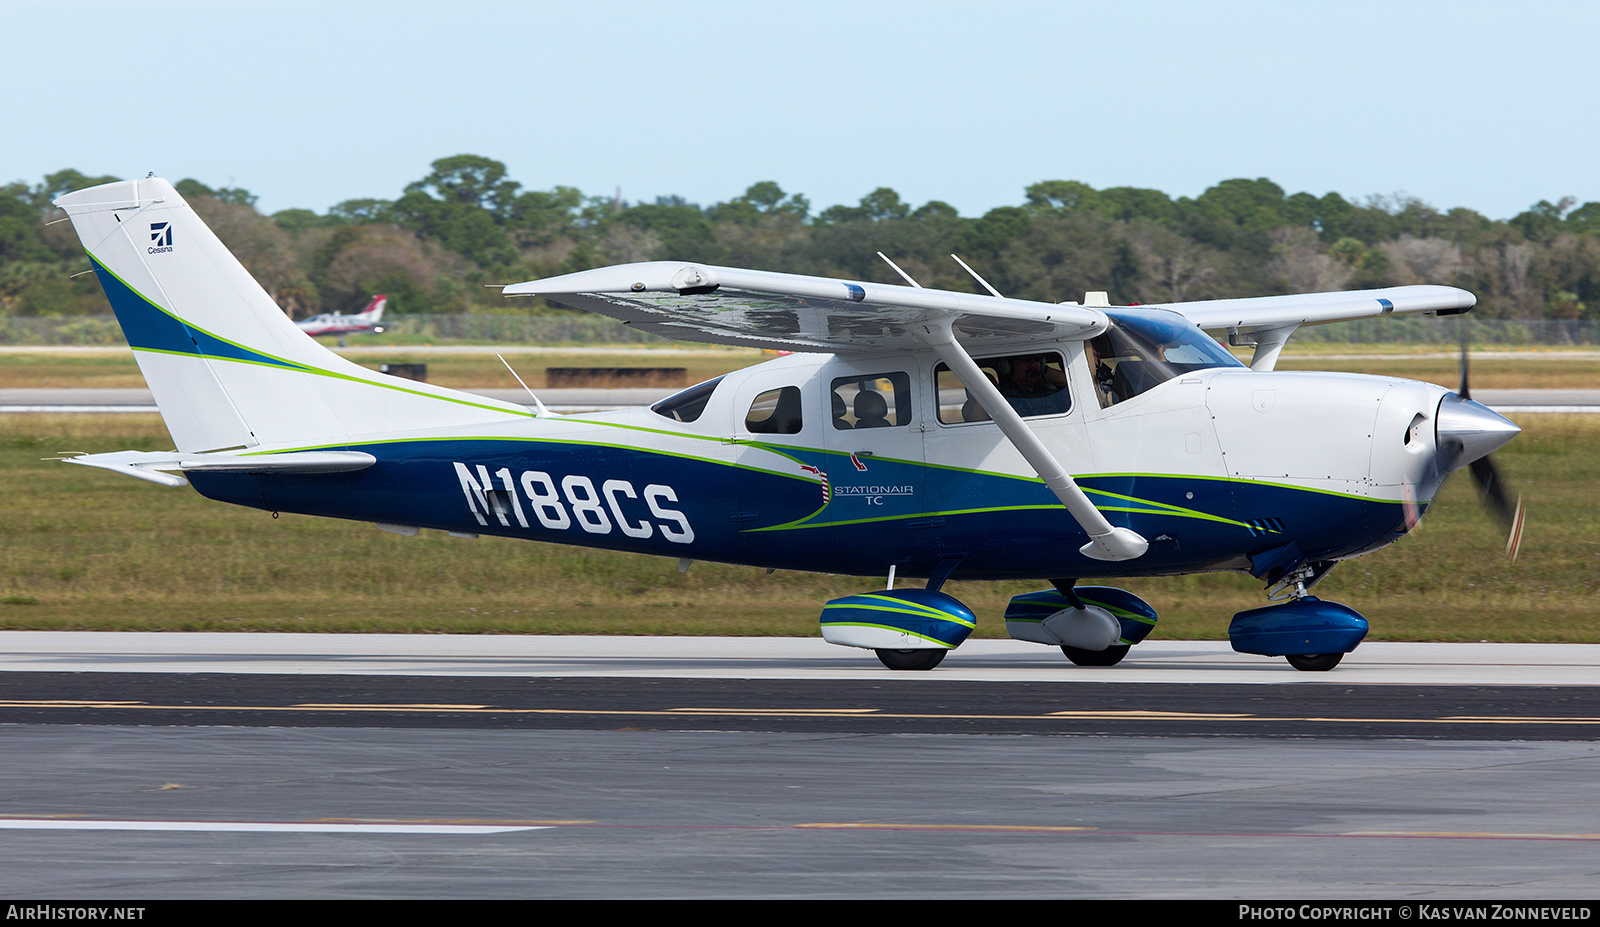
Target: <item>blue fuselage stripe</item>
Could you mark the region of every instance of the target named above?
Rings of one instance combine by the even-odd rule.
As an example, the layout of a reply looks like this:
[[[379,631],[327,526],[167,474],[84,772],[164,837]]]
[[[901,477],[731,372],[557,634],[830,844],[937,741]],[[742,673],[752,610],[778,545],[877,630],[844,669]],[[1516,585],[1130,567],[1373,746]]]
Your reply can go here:
[[[904,575],[928,575],[943,561],[961,559],[957,579],[1159,575],[1220,568],[1248,555],[1294,541],[1312,560],[1347,556],[1389,544],[1403,532],[1404,512],[1399,504],[1262,483],[1169,476],[1081,476],[1080,485],[1102,504],[1111,523],[1134,529],[1153,542],[1139,560],[1112,564],[1086,559],[1076,552],[1088,540],[1042,484],[1014,477],[874,461],[870,473],[855,474],[833,465],[831,499],[825,507],[822,482],[786,474],[633,448],[540,441],[462,439],[350,445],[379,458],[368,470],[320,475],[191,473],[191,483],[208,497],[264,509],[582,545],[667,556],[857,575],[881,574],[894,563]],[[1283,530],[1263,533],[1258,524],[1268,519]]]

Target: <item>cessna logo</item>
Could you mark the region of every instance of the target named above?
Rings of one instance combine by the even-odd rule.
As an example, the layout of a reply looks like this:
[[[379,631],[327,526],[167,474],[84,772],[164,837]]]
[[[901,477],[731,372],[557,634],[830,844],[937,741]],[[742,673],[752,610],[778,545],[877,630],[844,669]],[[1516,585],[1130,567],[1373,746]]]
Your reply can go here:
[[[146,250],[151,254],[173,252],[173,231],[170,222],[157,222],[150,225],[150,234],[152,245]]]

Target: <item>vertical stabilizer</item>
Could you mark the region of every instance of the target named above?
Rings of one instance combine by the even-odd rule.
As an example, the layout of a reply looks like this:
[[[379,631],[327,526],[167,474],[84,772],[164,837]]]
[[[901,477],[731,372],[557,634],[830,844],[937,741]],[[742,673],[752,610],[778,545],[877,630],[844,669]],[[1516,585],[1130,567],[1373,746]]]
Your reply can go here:
[[[341,444],[380,433],[522,418],[529,414],[521,406],[380,374],[344,360],[300,332],[169,183],[156,177],[99,186],[66,194],[54,202],[69,214],[179,450],[196,451],[266,444]]]

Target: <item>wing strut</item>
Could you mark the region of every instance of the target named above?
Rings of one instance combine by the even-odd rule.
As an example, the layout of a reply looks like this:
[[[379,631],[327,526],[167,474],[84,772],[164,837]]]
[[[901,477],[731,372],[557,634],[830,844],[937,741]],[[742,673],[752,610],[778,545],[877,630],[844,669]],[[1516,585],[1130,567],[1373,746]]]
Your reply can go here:
[[[1274,369],[1280,353],[1289,338],[1298,328],[1298,323],[1273,327],[1257,328],[1242,334],[1239,327],[1230,327],[1228,335],[1229,344],[1233,346],[1253,346],[1255,350],[1250,365],[1251,369],[1259,371],[1270,371]]]
[[[1089,536],[1091,540],[1078,551],[1086,557],[1104,561],[1130,560],[1142,556],[1148,548],[1148,541],[1131,529],[1112,526],[999,391],[981,371],[955,337],[951,327],[952,319],[948,316],[917,324],[919,337],[960,377],[962,383]]]

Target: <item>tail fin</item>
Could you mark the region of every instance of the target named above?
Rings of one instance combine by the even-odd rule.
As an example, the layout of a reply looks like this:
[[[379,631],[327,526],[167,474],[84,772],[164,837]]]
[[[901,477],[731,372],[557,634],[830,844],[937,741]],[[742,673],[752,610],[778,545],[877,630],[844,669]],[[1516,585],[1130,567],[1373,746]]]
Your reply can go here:
[[[373,296],[367,307],[360,315],[361,319],[371,322],[381,321],[387,302],[387,295],[378,294]]]
[[[153,177],[98,186],[66,194],[54,202],[68,213],[95,269],[179,451],[202,451],[270,444],[337,445],[388,432],[511,420],[529,415],[524,407],[377,373],[345,360],[302,334],[166,180]]]

